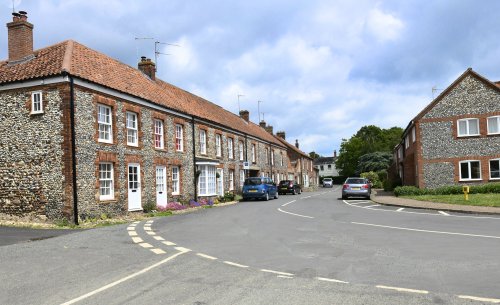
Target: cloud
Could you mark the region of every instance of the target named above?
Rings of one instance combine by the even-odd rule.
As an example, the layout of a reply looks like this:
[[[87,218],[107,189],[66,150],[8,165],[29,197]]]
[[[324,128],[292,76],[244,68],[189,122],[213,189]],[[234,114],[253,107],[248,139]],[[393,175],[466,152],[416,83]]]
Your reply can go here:
[[[399,19],[389,13],[385,13],[378,8],[373,8],[369,13],[367,18],[365,27],[367,31],[371,34],[380,42],[395,40],[399,38],[401,32],[404,28],[404,23]]]

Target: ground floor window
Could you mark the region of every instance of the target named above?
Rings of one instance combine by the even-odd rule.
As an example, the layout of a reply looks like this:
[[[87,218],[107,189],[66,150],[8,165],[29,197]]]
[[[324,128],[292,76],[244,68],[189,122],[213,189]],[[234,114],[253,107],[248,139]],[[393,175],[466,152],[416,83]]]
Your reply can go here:
[[[174,195],[178,195],[180,192],[180,183],[179,172],[180,174],[179,167],[177,166],[173,166],[172,169],[172,194]]]
[[[245,175],[244,170],[240,170],[239,179],[240,177],[240,188],[242,188],[244,184],[245,179]]]
[[[99,163],[99,190],[100,200],[110,200],[114,199],[114,184],[113,163]]]
[[[216,170],[215,166],[207,165],[199,165],[198,168],[200,172],[198,180],[198,187],[200,196],[211,196],[216,195]]]
[[[481,178],[480,161],[476,161],[475,160],[471,161],[464,161],[460,162],[460,179],[461,181],[472,180],[480,180]]]
[[[224,179],[223,174],[223,169],[219,168],[218,167],[216,176],[216,181],[217,195],[222,196],[224,195],[224,188],[223,183]]]
[[[500,159],[489,160],[490,179],[500,179]]]
[[[229,189],[230,191],[234,190],[234,170],[229,170]]]

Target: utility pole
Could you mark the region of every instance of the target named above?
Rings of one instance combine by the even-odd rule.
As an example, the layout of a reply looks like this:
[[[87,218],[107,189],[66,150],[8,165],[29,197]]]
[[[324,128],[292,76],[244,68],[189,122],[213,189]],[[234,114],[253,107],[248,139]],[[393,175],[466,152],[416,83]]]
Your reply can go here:
[[[259,100],[258,103],[258,116],[259,118],[258,123],[260,123],[260,103],[261,103],[263,102]]]

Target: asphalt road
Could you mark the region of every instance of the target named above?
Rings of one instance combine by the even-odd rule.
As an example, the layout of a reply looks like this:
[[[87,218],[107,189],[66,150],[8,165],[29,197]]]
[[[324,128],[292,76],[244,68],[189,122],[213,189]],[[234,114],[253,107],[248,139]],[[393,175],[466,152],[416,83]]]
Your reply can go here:
[[[294,196],[280,196],[279,200],[248,202],[131,224],[86,231],[35,242],[0,247],[0,304],[273,304],[489,304],[500,303],[500,218],[385,207],[366,200],[340,200],[340,190],[335,188]]]

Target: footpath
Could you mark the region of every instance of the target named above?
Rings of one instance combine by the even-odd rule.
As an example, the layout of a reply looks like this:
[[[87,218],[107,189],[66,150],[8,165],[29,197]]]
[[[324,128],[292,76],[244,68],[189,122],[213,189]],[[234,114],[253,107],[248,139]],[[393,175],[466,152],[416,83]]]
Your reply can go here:
[[[394,196],[393,192],[388,192],[381,190],[373,190],[372,193],[371,200],[375,202],[383,205],[403,207],[421,209],[427,209],[444,211],[464,213],[483,214],[496,214],[500,215],[500,207],[473,206],[431,202],[425,201],[420,201],[412,199],[403,198]]]

